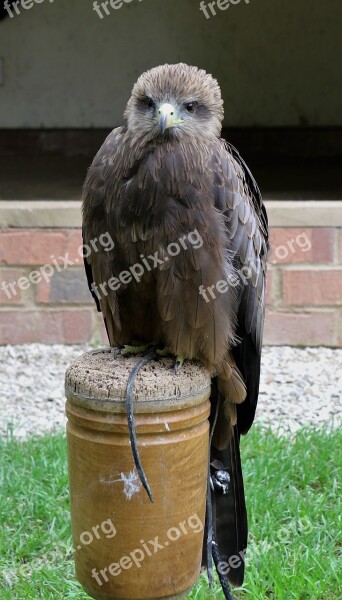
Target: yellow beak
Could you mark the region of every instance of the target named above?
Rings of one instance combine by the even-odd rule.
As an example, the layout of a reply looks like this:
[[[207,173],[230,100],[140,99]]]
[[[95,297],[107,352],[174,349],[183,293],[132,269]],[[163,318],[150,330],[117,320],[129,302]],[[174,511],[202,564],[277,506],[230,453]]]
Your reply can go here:
[[[176,119],[174,106],[168,103],[164,103],[164,104],[160,106],[158,113],[158,122],[160,126],[161,133],[164,133],[166,129],[171,128],[180,123],[184,121],[180,119]]]

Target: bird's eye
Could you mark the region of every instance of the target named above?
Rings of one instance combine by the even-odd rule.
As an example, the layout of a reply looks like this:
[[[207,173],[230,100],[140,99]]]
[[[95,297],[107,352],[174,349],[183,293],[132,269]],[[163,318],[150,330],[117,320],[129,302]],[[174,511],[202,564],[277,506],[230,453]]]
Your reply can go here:
[[[149,108],[153,108],[155,104],[153,100],[149,97],[145,97],[143,101],[145,105]]]
[[[186,110],[190,113],[194,113],[196,111],[198,104],[197,102],[189,102],[184,105]]]

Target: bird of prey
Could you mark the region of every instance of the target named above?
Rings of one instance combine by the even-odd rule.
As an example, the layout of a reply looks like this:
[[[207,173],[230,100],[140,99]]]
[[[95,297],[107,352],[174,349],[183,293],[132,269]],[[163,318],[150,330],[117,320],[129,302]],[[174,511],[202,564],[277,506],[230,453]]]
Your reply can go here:
[[[99,248],[84,259],[89,286],[98,308],[102,312],[111,346],[141,348],[152,343],[177,357],[177,369],[184,359],[198,359],[212,374],[210,472],[203,563],[210,562],[210,555],[227,562],[232,556],[242,557],[229,569],[228,578],[233,585],[241,585],[244,577],[244,554],[247,543],[247,521],[239,446],[240,436],[248,431],[254,419],[258,394],[265,297],[265,279],[268,238],[267,216],[258,187],[250,171],[234,147],[220,138],[223,115],[223,103],[219,85],[211,75],[196,67],[181,63],[158,66],[142,74],[134,86],[124,114],[124,124],[111,132],[96,155],[86,177],[83,190],[83,238],[86,245],[105,232],[109,233],[115,245],[111,251]],[[223,588],[225,579],[219,574]]]

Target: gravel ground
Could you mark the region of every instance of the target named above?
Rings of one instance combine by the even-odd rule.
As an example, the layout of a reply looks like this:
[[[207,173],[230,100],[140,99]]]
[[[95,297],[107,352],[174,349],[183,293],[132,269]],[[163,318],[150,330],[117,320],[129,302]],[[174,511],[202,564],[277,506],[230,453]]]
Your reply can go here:
[[[328,423],[336,427],[342,424],[342,349],[314,348],[301,349],[286,347],[266,347],[263,352],[263,365],[257,416],[256,421],[265,425],[270,425],[282,433],[292,432],[304,425],[319,426]],[[7,438],[10,434],[19,439],[25,439],[28,435],[39,434],[59,430],[65,426],[64,405],[64,373],[71,360],[90,348],[86,346],[72,346],[31,344],[33,345],[0,347],[0,436]]]

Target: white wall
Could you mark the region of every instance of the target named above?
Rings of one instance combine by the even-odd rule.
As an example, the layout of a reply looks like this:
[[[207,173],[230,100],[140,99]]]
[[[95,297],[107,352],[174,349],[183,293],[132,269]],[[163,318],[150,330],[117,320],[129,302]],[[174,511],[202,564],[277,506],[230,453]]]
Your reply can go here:
[[[41,0],[28,10],[21,9],[21,14],[0,22],[0,56],[4,61],[4,83],[0,87],[0,127],[111,127],[120,123],[123,110],[133,84],[139,74],[148,68],[164,62],[177,62],[181,60],[206,68],[220,80],[225,103],[225,124],[241,126],[260,125],[342,125],[341,44],[342,0],[249,0],[243,0],[207,20],[199,9],[199,0],[133,0],[101,20],[94,11],[92,0]]]

